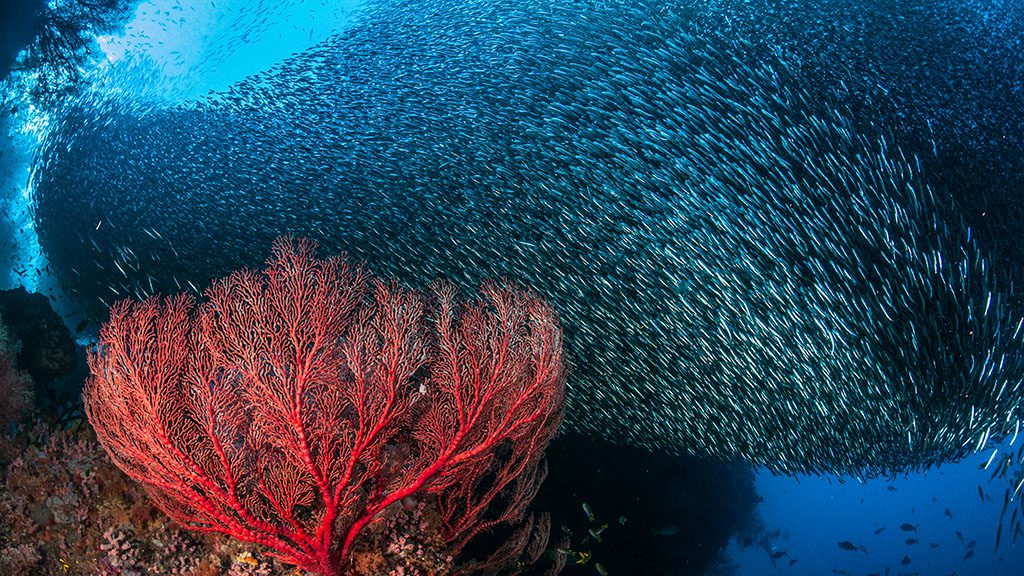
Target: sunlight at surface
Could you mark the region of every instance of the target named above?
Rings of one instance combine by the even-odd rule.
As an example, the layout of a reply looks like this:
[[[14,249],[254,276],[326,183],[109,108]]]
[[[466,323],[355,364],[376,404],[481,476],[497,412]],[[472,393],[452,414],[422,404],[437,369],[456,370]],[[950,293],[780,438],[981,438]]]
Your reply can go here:
[[[307,49],[344,29],[355,21],[364,0],[226,0],[217,2],[177,0],[157,0],[141,4],[121,35],[98,37],[99,44],[106,57],[105,68],[118,68],[115,64],[141,67],[134,76],[155,79],[158,91],[175,99],[195,99],[211,91],[221,91],[243,78],[265,70],[289,56]]]

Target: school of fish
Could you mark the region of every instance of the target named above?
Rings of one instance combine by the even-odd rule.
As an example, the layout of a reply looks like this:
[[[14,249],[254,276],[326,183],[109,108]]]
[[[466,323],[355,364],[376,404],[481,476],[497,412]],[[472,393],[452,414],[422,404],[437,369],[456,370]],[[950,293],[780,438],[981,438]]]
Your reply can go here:
[[[327,252],[343,251],[380,273],[417,285],[445,276],[467,286],[501,275],[529,285],[554,302],[560,313],[573,366],[566,425],[577,431],[654,449],[738,459],[782,473],[890,474],[955,459],[1020,430],[1023,318],[1008,304],[1014,290],[995,273],[946,196],[932,187],[919,160],[896,147],[884,123],[803,89],[800,70],[783,53],[696,31],[688,5],[650,0],[561,1],[379,0],[353,28],[221,93],[175,106],[154,105],[111,90],[93,90],[52,123],[32,170],[34,213],[42,247],[67,288],[100,308],[117,299],[203,288],[211,277],[263,260],[274,237],[288,232],[317,239]]]

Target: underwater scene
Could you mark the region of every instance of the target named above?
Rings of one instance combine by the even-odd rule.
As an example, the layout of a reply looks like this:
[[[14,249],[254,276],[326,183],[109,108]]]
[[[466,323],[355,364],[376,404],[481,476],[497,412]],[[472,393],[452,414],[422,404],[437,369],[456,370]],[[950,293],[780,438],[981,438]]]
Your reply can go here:
[[[0,575],[314,576],[571,575],[609,576],[1024,576],[1024,9],[1018,0],[39,0],[0,1]]]

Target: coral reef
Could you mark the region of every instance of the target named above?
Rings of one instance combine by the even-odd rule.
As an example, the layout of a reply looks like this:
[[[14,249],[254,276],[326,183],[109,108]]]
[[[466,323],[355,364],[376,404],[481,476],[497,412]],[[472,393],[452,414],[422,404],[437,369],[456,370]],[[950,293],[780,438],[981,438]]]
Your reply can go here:
[[[11,422],[18,420],[32,407],[34,396],[34,382],[28,373],[17,366],[17,359],[22,350],[22,343],[15,333],[0,318],[0,428]]]
[[[371,303],[362,301],[366,283],[354,291],[360,304],[349,309],[362,326],[345,333],[353,343],[340,352],[348,359],[346,378],[368,373],[358,358],[365,357],[372,367],[381,357],[380,345],[399,337],[416,352],[398,390],[403,395],[394,430],[378,447],[379,466],[362,458],[354,469],[359,479],[344,493],[349,510],[334,525],[356,522],[360,529],[333,535],[326,549],[338,551],[343,543],[355,542],[347,562],[337,564],[339,574],[354,576],[409,576],[525,573],[544,553],[550,527],[545,515],[538,522],[525,511],[546,471],[541,457],[560,419],[564,373],[560,361],[560,336],[554,314],[533,296],[504,285],[486,285],[481,301],[459,304],[450,285],[435,285],[432,299],[382,283],[373,284]],[[30,574],[100,576],[304,576],[268,542],[250,543],[219,533],[189,531],[190,523],[172,506],[170,519],[154,486],[136,482],[123,472],[101,445],[96,432],[73,406],[59,417],[38,406],[31,420],[13,421],[13,416],[30,413],[33,377],[16,367],[20,357],[46,383],[74,365],[74,344],[44,297],[17,290],[0,294],[0,306],[13,320],[11,329],[0,325],[0,396],[13,422],[0,430],[0,574]],[[272,282],[286,282],[289,269],[300,280],[311,268],[321,272],[339,261],[311,259],[313,243],[278,244]],[[487,416],[455,437],[441,399],[471,395]],[[274,481],[273,472],[285,470],[285,460],[267,461],[287,444],[253,445],[252,460],[264,466],[243,481],[256,485]],[[490,370],[488,354],[494,350],[510,352],[489,374],[500,386],[473,376],[475,369]],[[429,353],[452,360],[426,380],[423,367]],[[502,418],[513,404],[506,393],[523,400],[523,410]],[[383,384],[372,376],[362,383],[368,395]],[[282,496],[290,486],[280,482],[269,487],[271,496]],[[376,483],[386,476],[399,480],[382,493]],[[359,406],[375,411],[377,396],[367,396]],[[221,329],[230,334],[229,318],[213,316]],[[259,307],[231,308],[226,301],[219,301],[228,314]],[[217,418],[229,418],[233,404],[226,402]],[[413,313],[434,306],[430,321]],[[220,287],[243,287],[239,275]],[[342,307],[325,306],[321,311],[346,315]],[[330,417],[331,406],[320,403],[315,406]],[[468,383],[473,388],[459,389],[452,382]],[[308,503],[295,501],[300,515]],[[108,328],[105,354],[112,343]],[[179,408],[196,399],[186,396]],[[228,352],[233,340],[223,340]]]
[[[33,574],[91,576],[300,576],[305,574],[263,554],[262,548],[218,535],[194,535],[179,529],[150,503],[143,490],[112,464],[87,426],[59,427],[37,420],[0,437],[0,574]],[[351,576],[416,576],[503,572],[470,568],[445,553],[446,545],[439,534],[439,515],[430,504],[408,499],[383,511],[379,521],[370,525],[352,555]],[[503,573],[528,573],[516,568]]]
[[[218,576],[224,574],[282,576],[288,572],[280,565],[258,556],[259,550],[210,537],[194,536],[175,527],[151,504],[143,491],[112,464],[88,427],[62,428],[38,420],[0,438],[0,574],[63,574],[87,576],[125,576],[158,574],[169,576]],[[270,571],[253,571],[248,563],[236,560],[244,554]]]

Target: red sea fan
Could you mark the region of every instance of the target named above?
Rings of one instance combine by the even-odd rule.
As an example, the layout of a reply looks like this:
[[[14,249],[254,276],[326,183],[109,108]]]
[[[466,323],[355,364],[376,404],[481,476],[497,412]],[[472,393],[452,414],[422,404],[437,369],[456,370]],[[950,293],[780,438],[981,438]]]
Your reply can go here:
[[[460,305],[450,284],[437,284],[430,300],[413,291],[374,280],[337,258],[317,259],[312,241],[279,239],[264,271],[240,271],[212,284],[202,305],[187,296],[116,303],[89,360],[91,374],[84,391],[87,416],[112,460],[131,477],[145,485],[154,501],[179,524],[191,530],[221,533],[265,546],[278,558],[320,575],[341,575],[354,542],[385,508],[408,497],[430,495],[438,500],[445,540],[457,551],[479,531],[521,519],[543,476],[541,456],[563,417],[565,375],[560,328],[554,311],[538,298],[508,285],[486,284],[479,300]]]

